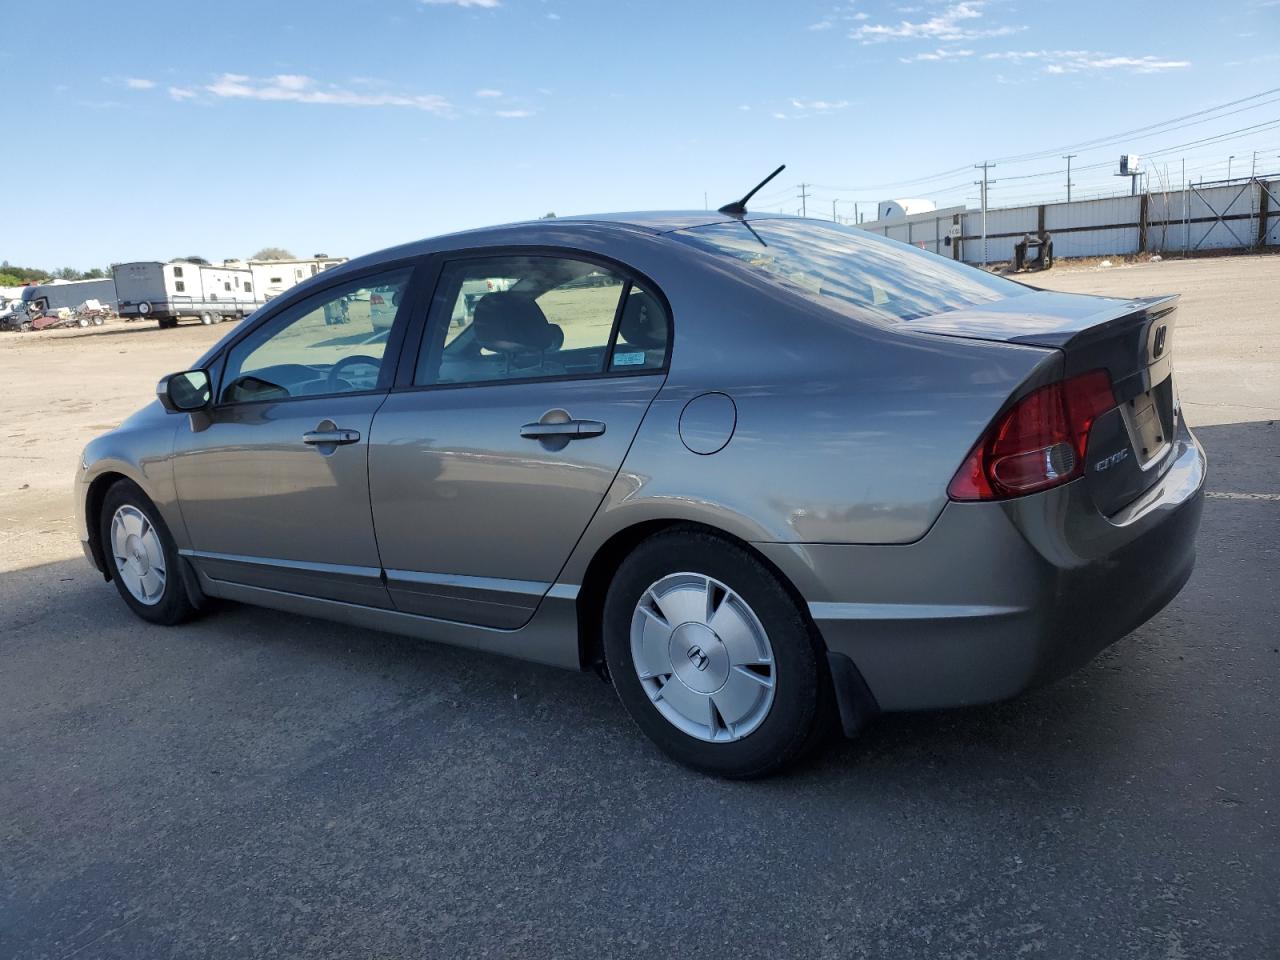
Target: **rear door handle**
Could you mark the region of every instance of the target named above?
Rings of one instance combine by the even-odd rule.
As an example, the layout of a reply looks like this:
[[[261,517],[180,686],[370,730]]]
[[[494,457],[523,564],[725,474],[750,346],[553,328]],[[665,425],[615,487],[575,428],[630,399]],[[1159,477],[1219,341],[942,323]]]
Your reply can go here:
[[[525,438],[542,439],[564,438],[573,439],[596,437],[604,434],[606,429],[605,423],[592,420],[569,420],[564,422],[545,423],[541,422],[527,423],[520,428],[520,435]]]
[[[312,445],[344,445],[358,442],[362,438],[358,431],[350,429],[333,429],[331,430],[318,430],[305,433],[302,438],[304,443]]]

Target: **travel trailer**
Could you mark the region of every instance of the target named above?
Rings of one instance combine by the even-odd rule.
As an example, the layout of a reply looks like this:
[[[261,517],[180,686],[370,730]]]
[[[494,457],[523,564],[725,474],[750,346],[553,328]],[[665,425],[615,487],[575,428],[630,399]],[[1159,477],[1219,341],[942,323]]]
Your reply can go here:
[[[247,266],[215,265],[189,260],[177,260],[168,262],[134,262],[115,265],[113,269],[120,316],[126,320],[155,319],[162,330],[176,326],[180,319],[197,319],[206,324],[218,323],[225,319],[240,319],[255,310],[263,301],[257,294],[252,272]]]
[[[283,259],[277,260],[248,260],[247,264],[253,276],[254,289],[263,303],[321,272],[347,261],[345,257],[328,257],[322,253],[310,258]]]

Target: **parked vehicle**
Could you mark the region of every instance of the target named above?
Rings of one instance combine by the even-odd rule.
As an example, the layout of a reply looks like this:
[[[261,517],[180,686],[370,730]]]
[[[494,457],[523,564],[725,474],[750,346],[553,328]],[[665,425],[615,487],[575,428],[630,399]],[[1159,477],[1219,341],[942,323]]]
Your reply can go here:
[[[9,299],[0,306],[0,330],[13,331],[21,331],[30,330],[32,323],[32,318],[26,303],[19,299]]]
[[[116,303],[116,288],[112,277],[92,280],[58,281],[30,285],[23,288],[22,297],[31,313],[52,313],[61,308],[74,308],[91,298],[112,306]]]
[[[879,712],[951,707],[1003,699],[1074,670],[1168,604],[1191,575],[1207,465],[1181,414],[1172,372],[1177,296],[1121,300],[1038,291],[861,230],[825,222],[747,214],[734,211],[563,218],[436,238],[352,261],[275,300],[185,370],[162,379],[157,401],[87,446],[77,480],[78,526],[86,554],[143,620],[176,625],[216,596],[573,668],[600,669],[640,728],[676,760],[738,778],[766,774],[801,756],[835,716],[851,736]],[[363,289],[399,304],[386,337],[351,336],[325,324],[325,306]],[[470,324],[452,323],[467,292],[491,276],[511,282],[474,300]]]
[[[174,328],[181,319],[197,319],[206,325],[246,316],[258,307],[252,274],[248,267],[206,264],[194,261],[172,261],[168,263],[152,262],[131,262],[113,266],[119,313],[126,320],[155,320],[161,329]]]

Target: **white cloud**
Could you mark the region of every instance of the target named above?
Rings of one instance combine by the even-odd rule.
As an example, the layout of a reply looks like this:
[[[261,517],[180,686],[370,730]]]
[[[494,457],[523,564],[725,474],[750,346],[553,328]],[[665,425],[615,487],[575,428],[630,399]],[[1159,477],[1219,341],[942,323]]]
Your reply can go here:
[[[168,95],[174,100],[179,101],[195,98],[197,95],[196,91],[186,88],[173,86],[168,87]]]
[[[451,112],[452,106],[446,98],[435,94],[417,95],[385,93],[362,93],[332,85],[322,85],[305,75],[282,74],[267,78],[252,78],[246,75],[226,73],[220,76],[215,82],[204,87],[204,91],[220,98],[330,105],[376,107],[387,106],[412,108],[443,115]]]
[[[128,88],[141,90],[154,88],[155,82],[148,79],[131,77],[123,81]]]
[[[844,109],[849,105],[849,101],[845,100],[834,101],[818,100],[811,100],[807,101],[796,98],[791,98],[790,103],[794,108],[808,112],[825,113]]]
[[[896,40],[926,40],[951,42],[1010,35],[1026,28],[1022,26],[1006,25],[987,27],[972,22],[983,19],[988,0],[964,0],[949,5],[932,17],[918,21],[901,20],[897,23],[864,23],[850,32],[850,37],[864,44],[873,44]]]
[[[1035,51],[1007,51],[984,54],[984,60],[1004,60],[1019,63],[1042,63],[1045,74],[1058,75],[1119,70],[1132,73],[1149,74],[1187,68],[1191,61],[1163,58],[1152,55],[1136,56],[1115,56],[1099,52],[1083,50],[1039,50]]]
[[[501,90],[490,88],[483,88],[475,91],[474,96],[478,98],[498,98],[503,96],[503,92]]]
[[[743,104],[745,105],[739,105],[737,109],[740,111],[747,112],[751,111],[751,106]]]
[[[561,19],[561,15],[557,13],[547,13],[546,18],[550,20],[557,21]]]
[[[420,0],[424,5],[435,6],[440,6],[451,5],[466,8],[495,8],[500,6],[500,0]]]
[[[513,109],[509,110],[501,110],[495,111],[495,116],[508,119],[525,118],[530,117],[534,115],[534,111],[526,109]]]
[[[939,48],[930,52],[922,52],[909,57],[900,57],[899,61],[903,63],[930,62],[970,57],[974,55],[975,51],[967,49],[949,49]]]
[[[844,7],[835,9],[817,21],[808,25],[805,30],[816,32],[829,30],[841,22],[853,22],[864,21],[868,19],[868,14],[852,9],[854,3],[848,3]]]

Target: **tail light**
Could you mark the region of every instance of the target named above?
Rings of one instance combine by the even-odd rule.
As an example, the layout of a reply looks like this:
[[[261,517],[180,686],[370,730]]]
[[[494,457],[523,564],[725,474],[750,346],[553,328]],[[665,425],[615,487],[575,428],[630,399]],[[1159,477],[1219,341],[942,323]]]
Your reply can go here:
[[[372,293],[370,299],[371,305],[384,305],[384,301],[381,295],[376,293]]]
[[[986,430],[950,483],[948,493],[953,500],[996,500],[1015,497],[1064,484],[1082,475],[1089,432],[1097,417],[1117,406],[1108,372],[1097,370],[1039,388],[1021,399]]]

